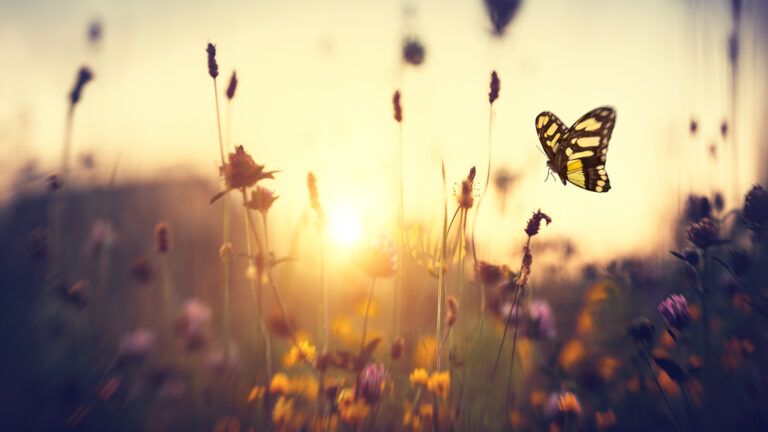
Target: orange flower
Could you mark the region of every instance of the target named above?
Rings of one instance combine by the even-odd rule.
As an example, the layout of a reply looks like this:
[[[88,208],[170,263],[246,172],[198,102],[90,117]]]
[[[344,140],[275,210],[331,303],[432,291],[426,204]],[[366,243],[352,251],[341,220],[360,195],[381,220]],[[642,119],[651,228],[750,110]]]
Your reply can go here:
[[[595,421],[598,429],[604,429],[609,428],[616,425],[616,416],[612,410],[608,410],[603,412],[597,411],[595,413]]]
[[[583,343],[578,339],[572,339],[564,346],[559,354],[558,363],[564,370],[568,371],[572,370],[574,366],[584,358],[586,351]]]
[[[437,397],[444,399],[447,399],[450,393],[451,383],[450,374],[447,372],[436,372],[431,374],[427,382],[427,389]]]
[[[228,162],[224,168],[224,175],[226,184],[228,189],[237,189],[250,187],[260,180],[267,178],[273,178],[274,171],[268,172],[264,172],[264,165],[260,165],[256,164],[252,157],[245,151],[243,146],[237,146],[235,152],[229,154]]]

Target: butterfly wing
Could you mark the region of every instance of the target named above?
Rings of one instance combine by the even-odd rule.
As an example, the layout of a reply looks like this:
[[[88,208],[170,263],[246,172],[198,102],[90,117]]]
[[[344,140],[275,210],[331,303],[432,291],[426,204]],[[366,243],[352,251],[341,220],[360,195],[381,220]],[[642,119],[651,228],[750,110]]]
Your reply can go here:
[[[576,121],[568,131],[563,141],[567,158],[567,171],[566,176],[568,181],[577,186],[595,192],[607,192],[611,186],[605,167],[608,145],[616,120],[616,114],[614,109],[610,107],[600,107],[589,112]]]
[[[536,129],[539,137],[540,142],[550,162],[554,162],[556,153],[562,150],[562,142],[568,132],[568,128],[564,124],[557,116],[550,112],[546,111],[541,113],[536,117],[535,122]]]

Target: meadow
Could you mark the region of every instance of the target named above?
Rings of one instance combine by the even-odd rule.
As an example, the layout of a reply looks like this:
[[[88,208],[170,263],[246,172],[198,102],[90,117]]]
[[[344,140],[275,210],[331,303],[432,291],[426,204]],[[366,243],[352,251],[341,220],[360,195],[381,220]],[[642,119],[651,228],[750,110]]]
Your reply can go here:
[[[432,221],[407,219],[405,147],[417,145],[403,132],[410,119],[407,90],[391,89],[390,116],[381,120],[398,137],[389,150],[398,164],[391,188],[396,208],[379,209],[391,228],[369,229],[328,210],[336,192],[320,173],[289,171],[265,158],[259,144],[231,138],[240,77],[219,59],[222,46],[211,41],[199,46],[199,75],[207,77],[210,106],[194,107],[211,112],[209,154],[218,161],[206,176],[159,176],[153,180],[121,181],[120,160],[108,163],[78,151],[78,133],[90,126],[78,111],[99,71],[82,65],[68,93],[59,163],[51,170],[30,167],[17,173],[16,192],[0,218],[1,338],[5,343],[0,370],[0,429],[11,431],[459,431],[504,430],[558,431],[627,430],[768,430],[768,271],[768,191],[757,183],[727,201],[718,184],[706,195],[687,193],[679,208],[669,211],[670,226],[658,226],[658,238],[673,233],[665,249],[601,259],[583,258],[569,240],[551,236],[549,231],[572,215],[542,207],[538,200],[505,193],[515,178],[494,160],[497,101],[505,97],[503,75],[489,69],[480,112],[487,116],[487,133],[474,148],[482,165],[449,166],[443,159],[431,194],[440,204]],[[500,193],[526,210],[525,221],[511,228],[483,227],[478,214],[495,211],[485,197]],[[491,32],[500,38],[516,13],[520,1],[485,0]],[[305,186],[295,224],[275,215],[287,177]],[[416,67],[425,60],[425,46],[412,36],[402,42],[402,67]],[[489,247],[501,244],[513,252],[504,259],[489,258]],[[594,239],[598,247],[610,250],[611,237]],[[595,194],[568,184],[568,194]],[[698,124],[692,119],[686,129],[696,137]],[[98,28],[90,27],[89,37],[99,39]]]

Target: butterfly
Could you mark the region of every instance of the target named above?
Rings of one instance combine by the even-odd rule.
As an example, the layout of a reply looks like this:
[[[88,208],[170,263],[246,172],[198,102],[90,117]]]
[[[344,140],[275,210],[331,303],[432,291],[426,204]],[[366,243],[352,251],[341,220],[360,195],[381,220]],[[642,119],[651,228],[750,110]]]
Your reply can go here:
[[[607,148],[616,120],[616,111],[610,107],[599,107],[587,113],[578,120],[569,128],[556,116],[552,113],[547,111],[541,113],[536,117],[535,124],[539,139],[548,159],[547,165],[550,170],[558,175],[565,186],[567,181],[581,188],[596,192],[607,192],[610,188],[610,183],[605,168]]]

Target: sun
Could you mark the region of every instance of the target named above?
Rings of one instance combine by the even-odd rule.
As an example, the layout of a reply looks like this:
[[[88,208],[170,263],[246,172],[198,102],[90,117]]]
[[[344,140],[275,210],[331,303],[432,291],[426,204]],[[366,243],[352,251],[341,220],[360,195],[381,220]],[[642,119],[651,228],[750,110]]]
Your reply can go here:
[[[341,246],[348,247],[354,244],[360,239],[363,229],[362,219],[359,212],[347,206],[336,206],[329,209],[328,220],[329,218],[329,235],[332,241]]]

